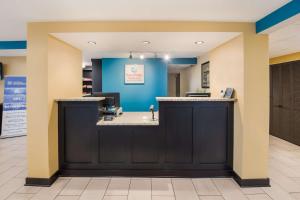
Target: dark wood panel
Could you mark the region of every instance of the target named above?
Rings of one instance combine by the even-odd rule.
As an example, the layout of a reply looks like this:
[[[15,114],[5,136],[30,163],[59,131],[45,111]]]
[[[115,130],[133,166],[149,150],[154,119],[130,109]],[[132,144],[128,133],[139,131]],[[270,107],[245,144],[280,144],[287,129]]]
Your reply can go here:
[[[130,143],[131,133],[132,131],[130,127],[118,126],[104,126],[100,128],[98,132],[99,136],[99,149],[100,155],[99,159],[100,163],[130,163]]]
[[[137,127],[137,126],[133,128],[132,143],[132,163],[159,163],[159,157],[161,150],[162,138],[163,140],[162,135],[160,131],[159,130],[158,126],[150,127],[152,126],[146,127]]]
[[[102,60],[100,59],[91,59],[92,63],[92,70],[93,68],[92,75],[93,82],[92,85],[92,90],[93,94],[95,92],[102,92]]]
[[[61,103],[59,109],[59,131],[60,173],[67,175],[120,175],[118,176],[130,175],[134,176],[143,175],[153,176],[157,175],[164,176],[204,176],[208,177],[213,176],[230,175],[232,172],[232,152],[233,144],[232,137],[233,133],[232,131],[233,121],[232,117],[233,109],[233,102],[166,102],[159,105],[160,113],[159,126],[96,126],[96,122],[98,117],[98,104],[77,102],[77,103]],[[68,130],[81,132],[80,137],[70,138],[65,138],[66,127],[73,126],[71,130],[69,127]],[[194,124],[199,123],[203,125],[201,126],[200,137],[195,136]],[[82,109],[76,109],[76,111],[67,113],[65,108],[72,110],[75,104]],[[73,157],[66,160],[64,159],[65,152],[71,153]],[[228,134],[224,139],[223,133],[222,126]],[[66,148],[66,141],[73,145]],[[71,121],[67,125],[65,117]],[[196,150],[196,147],[199,145],[204,145]],[[89,126],[94,128],[89,129],[84,126]],[[76,162],[69,162],[76,158]],[[211,121],[216,122],[214,127]],[[75,140],[78,144],[72,144]],[[200,110],[193,110],[200,107]],[[213,145],[218,146],[212,149]],[[201,151],[211,151],[206,153]],[[85,112],[88,112],[89,118]],[[70,137],[74,136],[68,133]],[[195,119],[196,115],[200,115]]]
[[[273,135],[293,143],[299,144],[300,139],[300,135],[297,133],[300,129],[299,119],[298,118],[299,116],[297,112],[298,110],[300,113],[300,61],[295,61],[291,62],[283,63],[271,66],[271,96],[270,103],[271,101],[270,120],[270,133]]]
[[[294,110],[299,110],[300,112],[300,61],[296,61],[298,62],[293,62],[291,63],[292,71],[292,76],[293,86],[292,84],[293,92],[293,96]]]
[[[228,147],[227,149],[228,139],[228,124],[227,120],[228,116],[228,110],[226,106],[199,106],[194,109],[194,143],[195,151],[197,162],[202,163],[227,163],[227,153]]]
[[[281,84],[282,94],[279,93],[277,94],[282,96],[275,97],[281,99],[280,103],[281,101],[280,107],[282,106],[283,108],[290,109],[292,108],[292,87],[291,70],[291,64],[287,63],[286,65],[282,65],[281,72]]]
[[[165,118],[166,150],[166,162],[173,163],[193,163],[193,132],[192,128],[193,118],[193,108],[185,106],[171,106],[165,108],[165,115],[164,113]]]
[[[281,64],[279,64],[271,66],[271,91],[272,105],[275,106],[281,105],[282,103],[281,96],[282,98],[282,91],[281,74]]]
[[[277,137],[281,137],[280,134],[280,111],[281,109],[279,107],[275,106],[272,107],[272,112],[271,127],[272,127],[270,131],[271,134]]]
[[[69,106],[64,107],[64,125],[65,123],[64,130],[64,161],[70,163],[88,163],[92,162],[94,149],[93,139],[94,135],[93,133],[96,131],[95,123],[96,123],[97,110],[92,106],[84,106],[75,105]],[[74,153],[74,149],[76,149],[76,153]]]

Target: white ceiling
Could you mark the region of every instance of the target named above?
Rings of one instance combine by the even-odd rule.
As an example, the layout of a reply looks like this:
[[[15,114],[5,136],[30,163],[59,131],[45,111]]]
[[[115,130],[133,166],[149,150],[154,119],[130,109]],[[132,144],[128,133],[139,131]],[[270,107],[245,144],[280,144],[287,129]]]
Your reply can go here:
[[[269,34],[269,53],[271,58],[292,53],[299,52],[300,52],[300,22],[298,19],[298,21],[283,27]]]
[[[0,15],[0,40],[26,40],[26,23],[36,21],[64,21],[77,20],[81,21],[88,20],[179,20],[224,21],[254,22],[265,16],[290,1],[288,0],[47,0],[0,0],[0,6],[1,10]]]
[[[111,32],[105,33],[101,33],[57,33],[51,34],[56,37],[82,50],[84,58],[84,62],[89,62],[91,58],[103,58],[128,57],[130,51],[137,52],[142,52],[140,53],[135,53],[134,56],[137,57],[142,53],[147,57],[154,57],[154,53],[145,53],[148,52],[157,52],[159,57],[163,57],[166,53],[171,57],[198,57],[227,41],[239,35],[241,33],[223,32],[179,32],[134,32]],[[204,41],[204,43],[196,46],[195,41]],[[143,41],[149,41],[152,43],[148,45],[143,44]],[[96,45],[89,44],[88,41],[96,41]]]

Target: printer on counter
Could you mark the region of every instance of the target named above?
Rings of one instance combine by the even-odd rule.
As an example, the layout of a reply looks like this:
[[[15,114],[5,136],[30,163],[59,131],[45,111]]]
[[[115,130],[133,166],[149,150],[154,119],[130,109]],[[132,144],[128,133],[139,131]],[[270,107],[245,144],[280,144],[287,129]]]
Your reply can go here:
[[[103,106],[100,111],[102,117],[103,116],[104,116],[104,120],[113,120],[113,117],[117,116],[121,114],[122,114],[122,109],[120,106],[120,93],[107,93],[97,92],[93,92],[91,96],[96,97],[105,97],[104,103]]]

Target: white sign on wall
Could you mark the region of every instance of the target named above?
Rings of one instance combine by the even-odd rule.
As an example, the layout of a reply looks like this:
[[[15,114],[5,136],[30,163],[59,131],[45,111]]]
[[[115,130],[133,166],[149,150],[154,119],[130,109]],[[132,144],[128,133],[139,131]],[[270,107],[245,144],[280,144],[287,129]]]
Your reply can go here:
[[[144,84],[144,65],[132,64],[129,64],[125,65],[125,84]]]
[[[4,82],[4,99],[3,106],[2,129],[2,133],[0,138],[11,137],[17,136],[26,135],[27,130],[26,115],[26,77],[22,76],[6,76]]]

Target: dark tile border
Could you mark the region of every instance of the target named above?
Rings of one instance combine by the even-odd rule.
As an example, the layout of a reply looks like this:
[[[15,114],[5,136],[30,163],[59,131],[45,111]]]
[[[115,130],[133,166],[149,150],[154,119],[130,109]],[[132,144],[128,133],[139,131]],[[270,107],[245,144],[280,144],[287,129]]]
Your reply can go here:
[[[35,186],[46,187],[50,187],[57,179],[59,175],[59,172],[58,171],[49,178],[35,178],[27,177],[25,181],[25,186]]]
[[[242,179],[239,175],[234,172],[233,173],[233,179],[238,183],[240,187],[270,187],[270,182],[269,178],[261,179]]]

